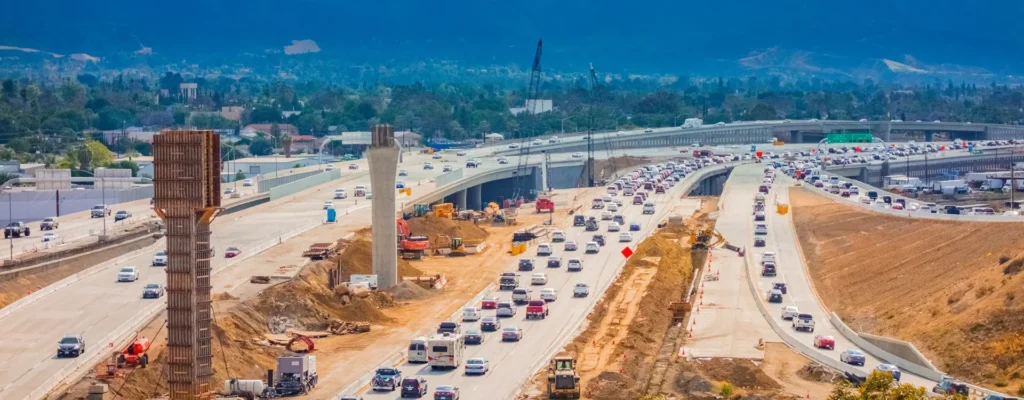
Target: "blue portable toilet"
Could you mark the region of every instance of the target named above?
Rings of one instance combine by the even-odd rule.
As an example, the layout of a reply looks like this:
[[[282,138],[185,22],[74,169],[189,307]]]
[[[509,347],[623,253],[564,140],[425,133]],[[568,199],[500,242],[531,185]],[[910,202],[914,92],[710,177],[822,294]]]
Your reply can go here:
[[[336,211],[334,208],[330,208],[326,210],[327,212],[327,222],[331,223],[336,222]]]

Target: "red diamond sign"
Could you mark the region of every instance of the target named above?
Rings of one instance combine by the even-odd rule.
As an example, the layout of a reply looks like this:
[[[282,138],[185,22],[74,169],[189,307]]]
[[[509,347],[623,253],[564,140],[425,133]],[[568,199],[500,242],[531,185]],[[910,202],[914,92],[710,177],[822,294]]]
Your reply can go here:
[[[621,253],[624,257],[628,259],[634,252],[633,251],[629,246],[626,246],[621,252]]]

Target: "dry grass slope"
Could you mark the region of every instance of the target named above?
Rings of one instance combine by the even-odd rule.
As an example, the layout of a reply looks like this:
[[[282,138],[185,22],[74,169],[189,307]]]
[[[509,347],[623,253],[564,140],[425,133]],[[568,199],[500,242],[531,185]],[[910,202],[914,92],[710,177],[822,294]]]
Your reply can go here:
[[[939,368],[951,374],[997,388],[1009,387],[1016,390],[1024,373],[1024,274],[1019,273],[1024,247],[1024,224],[992,223],[972,223],[898,218],[869,212],[838,203],[800,188],[793,188],[790,194],[796,228],[816,290],[828,308],[836,312],[854,329],[911,341]]]

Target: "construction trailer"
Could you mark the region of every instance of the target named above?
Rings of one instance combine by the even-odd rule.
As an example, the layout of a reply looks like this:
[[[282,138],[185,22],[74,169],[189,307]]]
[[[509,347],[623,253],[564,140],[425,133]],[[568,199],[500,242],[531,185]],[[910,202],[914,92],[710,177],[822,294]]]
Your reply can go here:
[[[174,400],[212,399],[215,391],[212,386],[212,357],[211,260],[214,256],[211,241],[210,225],[221,206],[221,165],[219,136],[208,130],[177,130],[161,132],[153,137],[154,175],[154,211],[164,222],[166,227],[167,279],[167,353],[165,375],[168,379],[169,399]]]

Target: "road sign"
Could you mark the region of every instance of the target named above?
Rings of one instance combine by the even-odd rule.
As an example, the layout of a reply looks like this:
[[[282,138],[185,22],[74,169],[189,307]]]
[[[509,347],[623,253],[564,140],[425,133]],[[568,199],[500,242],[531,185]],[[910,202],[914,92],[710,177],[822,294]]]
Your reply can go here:
[[[873,137],[871,133],[827,133],[827,140],[829,144],[844,143],[870,143],[873,141]]]
[[[628,259],[633,253],[632,249],[628,246],[626,246],[621,252],[621,253],[624,257]]]
[[[751,145],[750,150],[751,154],[752,153],[756,152],[756,145]]]

